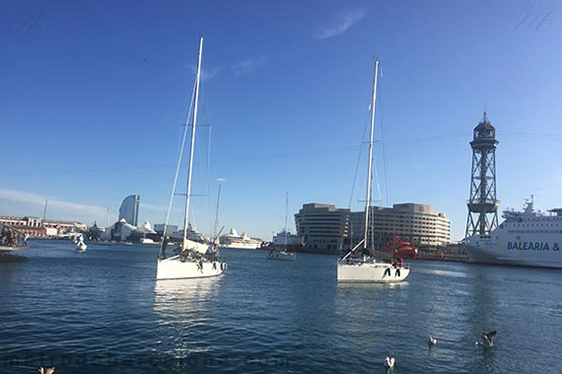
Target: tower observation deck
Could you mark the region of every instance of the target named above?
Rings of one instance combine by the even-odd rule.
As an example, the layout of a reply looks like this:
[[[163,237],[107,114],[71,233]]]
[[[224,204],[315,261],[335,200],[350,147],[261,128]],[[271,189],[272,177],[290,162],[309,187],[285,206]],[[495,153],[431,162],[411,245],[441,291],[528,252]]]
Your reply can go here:
[[[472,159],[470,196],[467,204],[468,210],[468,214],[466,230],[466,237],[476,235],[486,235],[498,225],[497,211],[499,207],[499,202],[496,197],[496,181],[495,152],[499,143],[495,137],[495,129],[490,122],[484,112],[482,121],[474,128],[473,135],[473,139],[470,143],[473,152]]]

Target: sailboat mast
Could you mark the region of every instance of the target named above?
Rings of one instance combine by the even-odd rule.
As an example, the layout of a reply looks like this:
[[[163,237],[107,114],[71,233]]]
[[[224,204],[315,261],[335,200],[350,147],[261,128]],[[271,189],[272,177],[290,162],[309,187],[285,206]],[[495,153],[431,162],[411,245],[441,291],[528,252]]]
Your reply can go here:
[[[364,239],[363,246],[364,250],[367,250],[368,244],[369,218],[369,213],[371,202],[371,191],[372,185],[371,181],[372,167],[373,142],[374,136],[375,109],[376,99],[377,79],[378,71],[378,60],[375,60],[375,68],[373,89],[372,93],[371,110],[371,119],[370,136],[368,158],[368,167],[367,188],[366,197],[365,218],[365,222]]]
[[[185,209],[184,224],[183,237],[183,249],[185,250],[187,247],[188,214],[189,212],[190,197],[192,177],[194,146],[195,138],[195,134],[197,119],[197,112],[199,92],[200,82],[201,69],[202,53],[203,43],[203,39],[201,36],[200,41],[197,70],[196,79],[195,96],[194,105],[193,120],[191,136],[191,142],[188,173],[187,184],[186,200]]]
[[[47,210],[48,200],[45,201],[43,216],[43,221],[45,221],[46,217]]]
[[[219,183],[218,193],[217,204],[215,221],[214,230],[213,240],[216,240],[216,236],[218,235],[217,228],[218,230],[219,214],[220,205],[221,189],[222,185],[220,184]]]
[[[284,245],[284,249],[286,250],[287,243],[288,227],[288,190],[286,193],[286,213],[285,220]]]

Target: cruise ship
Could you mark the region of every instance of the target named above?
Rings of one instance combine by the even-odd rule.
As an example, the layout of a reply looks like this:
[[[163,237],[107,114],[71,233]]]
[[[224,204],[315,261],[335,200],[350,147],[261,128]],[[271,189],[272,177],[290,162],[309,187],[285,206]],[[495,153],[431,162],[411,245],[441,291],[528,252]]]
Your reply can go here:
[[[562,245],[562,208],[549,210],[549,214],[534,211],[532,200],[526,202],[526,206],[523,212],[508,210],[504,211],[504,221],[488,235],[476,235],[463,239],[468,251],[471,262],[511,265],[556,268],[562,268],[562,253],[559,249]]]
[[[238,235],[237,231],[232,228],[228,234],[224,235],[219,238],[219,246],[222,248],[250,249],[256,249],[260,247],[263,241],[251,238],[244,233],[242,235]]]

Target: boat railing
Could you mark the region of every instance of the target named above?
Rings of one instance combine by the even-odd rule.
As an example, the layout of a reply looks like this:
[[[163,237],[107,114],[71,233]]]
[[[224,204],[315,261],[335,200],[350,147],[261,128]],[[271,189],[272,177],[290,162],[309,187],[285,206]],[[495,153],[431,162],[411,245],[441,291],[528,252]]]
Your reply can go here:
[[[27,247],[27,234],[9,225],[0,222],[0,246],[14,248],[14,249]]]

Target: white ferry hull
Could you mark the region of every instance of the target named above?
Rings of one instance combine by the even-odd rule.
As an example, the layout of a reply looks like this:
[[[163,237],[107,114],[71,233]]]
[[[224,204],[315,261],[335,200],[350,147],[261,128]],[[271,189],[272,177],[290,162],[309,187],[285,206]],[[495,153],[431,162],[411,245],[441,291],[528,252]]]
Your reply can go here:
[[[562,268],[562,253],[560,253],[560,246],[561,242],[553,238],[532,238],[526,237],[524,242],[510,237],[492,239],[493,235],[486,236],[475,236],[465,239],[465,243],[470,261],[476,263],[480,263],[519,266]]]
[[[169,258],[158,261],[157,270],[157,280],[180,279],[198,278],[213,277],[221,275],[227,264],[216,261],[205,261],[201,262],[189,261],[182,262],[178,256],[174,256]]]
[[[359,283],[363,282],[368,283],[391,283],[404,281],[407,277],[409,275],[410,269],[404,267],[396,268],[389,264],[374,262],[372,263],[338,263],[337,268],[337,278],[338,282],[354,282]]]

